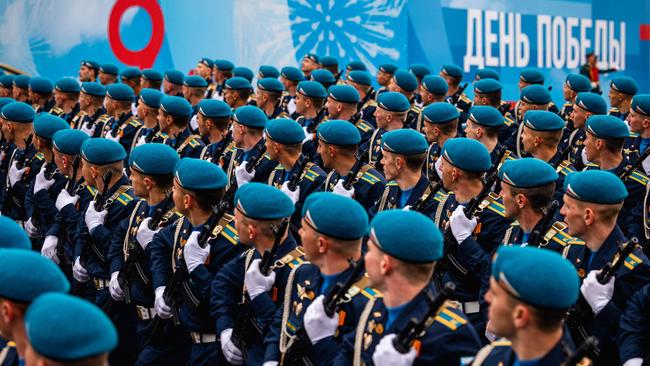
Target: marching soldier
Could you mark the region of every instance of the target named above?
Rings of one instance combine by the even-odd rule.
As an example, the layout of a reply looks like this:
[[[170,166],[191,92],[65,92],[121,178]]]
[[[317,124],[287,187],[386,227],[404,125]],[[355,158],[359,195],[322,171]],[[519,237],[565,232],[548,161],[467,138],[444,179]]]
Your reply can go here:
[[[631,164],[635,164],[640,157],[641,153],[650,146],[650,94],[640,94],[633,98],[630,111],[626,120],[630,129],[631,134],[626,143],[624,153]],[[648,165],[649,160],[647,159],[642,162],[643,169],[646,174],[650,174],[650,165]]]
[[[304,131],[305,139],[302,146],[302,151],[311,162],[316,158],[317,141],[315,141],[317,127],[324,121],[328,120],[327,113],[327,109],[325,105],[326,99],[328,95],[326,89],[320,83],[313,81],[303,81],[298,84],[296,98],[295,97],[296,112],[300,116],[294,120],[301,126]]]
[[[374,128],[371,123],[363,119],[363,114],[357,113],[357,106],[360,101],[360,96],[356,89],[349,85],[337,85],[330,88],[328,92],[328,96],[325,105],[329,119],[333,119],[348,121],[354,125],[358,130],[361,137],[360,143],[366,144],[372,135]]]
[[[146,88],[141,91],[139,98],[137,112],[137,117],[143,124],[136,132],[132,143],[131,150],[137,146],[153,141],[160,128],[157,121],[161,100],[165,95],[158,90]]]
[[[445,102],[445,98],[447,94],[448,90],[448,86],[444,79],[437,75],[426,75],[422,80],[420,91],[420,94],[422,102],[422,108],[423,108],[433,103]]]
[[[439,75],[444,78],[448,85],[447,101],[460,109],[467,114],[473,102],[464,94],[465,83],[461,88],[460,84],[463,77],[463,70],[459,66],[452,64],[447,64],[442,66]]]
[[[158,124],[162,133],[169,137],[163,142],[175,149],[181,158],[188,157],[199,158],[205,145],[199,136],[193,134],[190,130],[189,122],[192,112],[192,107],[188,101],[180,97],[164,96],[160,101],[160,107],[158,113]]]
[[[582,170],[589,162],[586,158],[584,151],[584,141],[586,138],[586,122],[589,117],[593,115],[603,115],[607,113],[607,107],[605,102],[600,95],[590,92],[577,94],[571,117],[574,125],[574,129],[569,136],[566,143],[570,150],[569,153],[570,162],[575,166],[576,170]]]
[[[500,76],[498,72],[496,70],[488,68],[481,68],[483,69],[478,69],[475,74],[475,82],[478,81],[486,79],[493,79],[497,81],[500,81]]]
[[[275,67],[271,65],[262,65],[258,68],[258,72],[257,76],[258,80],[264,79],[265,78],[269,78],[278,79],[280,75],[280,71]]]
[[[404,127],[413,129],[417,131],[421,131],[422,124],[421,119],[421,109],[414,104],[414,94],[418,88],[418,83],[416,77],[411,73],[405,70],[399,69],[395,71],[388,88],[392,92],[398,92],[404,95],[409,102],[409,108],[404,123]]]
[[[416,76],[418,83],[418,87],[414,95],[414,102],[420,109],[424,106],[421,94],[423,78],[432,73],[429,67],[423,64],[411,64],[407,70]]]
[[[281,118],[289,118],[289,114],[284,110],[284,106],[282,104],[282,96],[285,90],[283,84],[276,78],[264,78],[257,81],[256,104],[258,107],[264,111],[268,119]]]
[[[545,81],[545,77],[540,71],[536,69],[529,68],[521,71],[519,77],[519,81],[518,85],[521,92],[527,87],[529,86],[536,85],[543,86]],[[524,111],[523,113],[518,110],[518,104],[516,104],[514,108],[513,115],[519,120],[523,117]],[[555,104],[550,100],[548,110],[554,113],[558,114],[559,110]],[[546,88],[550,93],[551,87]]]
[[[374,132],[367,144],[362,145],[360,151],[367,151],[369,155],[369,163],[373,164],[379,172],[383,172],[381,165],[382,154],[381,156],[382,136],[387,132],[404,128],[404,123],[407,113],[411,106],[408,100],[403,94],[395,92],[386,92],[379,95],[377,102],[378,107],[375,111],[375,119],[377,124],[377,128]]]
[[[96,82],[100,68],[100,65],[96,61],[90,60],[83,60],[80,64],[79,72],[78,73],[80,82]]]
[[[54,88],[54,86],[49,79],[42,77],[32,77],[29,81],[29,98],[37,114],[41,112],[45,112],[48,113],[50,109],[54,106],[55,102],[52,96]]]
[[[502,99],[502,92],[503,86],[498,80],[491,78],[484,78],[474,83],[474,97],[473,106],[491,106],[497,109],[504,117],[504,125],[499,132],[499,141],[503,144],[515,134],[518,126],[518,123],[510,111],[504,105]]]
[[[214,64],[214,60],[204,57],[202,57],[198,62],[196,68],[194,69],[195,75],[201,78],[205,81],[205,89],[202,98],[210,99],[216,89],[216,85],[213,81],[212,75]]]
[[[135,97],[133,89],[124,84],[109,84],[106,89],[106,99],[105,101],[106,113],[112,116],[110,120],[105,122],[103,136],[120,144],[128,154],[132,146],[135,135],[137,131],[144,124],[132,113],[132,104]]]
[[[574,103],[578,93],[583,92],[589,92],[591,89],[591,85],[589,79],[583,75],[571,73],[573,74],[568,74],[563,85],[563,95],[565,102],[559,115],[566,121],[568,132],[573,131],[573,122],[570,117],[572,112]]]
[[[110,121],[111,117],[104,108],[104,102],[106,94],[106,88],[102,85],[98,83],[86,82],[81,85],[79,99],[80,110],[73,119],[70,124],[73,129],[78,129],[86,133],[92,137],[100,137],[106,127],[106,123]]]
[[[376,100],[381,93],[388,91],[387,87],[391,80],[395,71],[399,68],[397,65],[390,63],[380,64],[379,66],[376,77],[377,84],[380,86],[372,98]]]
[[[478,141],[485,146],[490,154],[492,165],[499,164],[499,153],[501,150],[501,144],[498,139],[500,130],[504,127],[504,118],[496,108],[489,106],[473,106],[469,111],[465,129],[465,135],[469,138]]]
[[[190,104],[192,108],[192,113],[190,117],[189,126],[192,133],[195,134],[198,128],[198,123],[196,120],[196,114],[198,110],[198,104],[204,98],[208,84],[204,79],[197,75],[193,75],[184,77],[183,88],[183,96]]]
[[[608,114],[616,117],[626,121],[631,105],[631,101],[638,91],[638,86],[635,80],[626,76],[614,77],[610,83],[609,98],[611,108],[610,109]]]
[[[336,80],[333,74],[329,71],[325,69],[318,69],[311,72],[310,80],[318,82],[327,90],[332,85],[336,84]]]
[[[79,111],[79,104],[80,86],[78,82],[71,78],[63,78],[55,83],[54,96],[55,106],[48,112],[64,119],[70,123]]]
[[[332,56],[319,56],[318,60],[319,68],[325,69],[331,72],[334,76],[337,84],[341,81],[341,74],[339,71],[339,60]]]
[[[28,103],[30,102],[28,93],[29,85],[29,81],[30,77],[26,75],[17,75],[13,77],[12,89],[12,93],[11,97],[17,101]]]
[[[158,71],[151,69],[144,69],[141,73],[140,88],[141,90],[145,89],[149,89],[160,90],[163,80],[163,74]]]
[[[430,181],[440,181],[440,173],[437,168],[439,165],[438,161],[441,156],[441,152],[446,141],[457,136],[460,113],[457,107],[443,101],[444,102],[437,102],[427,105],[423,110],[423,118],[425,123],[423,125],[423,132],[429,145],[424,166],[424,172]]]
[[[248,101],[253,92],[252,84],[246,79],[242,77],[233,77],[226,80],[224,89],[223,94],[223,100],[234,110],[240,107],[248,104]]]
[[[5,97],[12,98],[13,96],[13,85],[14,75],[3,74],[5,75],[0,75],[0,97],[3,98],[7,98]]]
[[[215,85],[215,90],[212,94],[212,99],[223,100],[224,96],[225,82],[233,76],[232,72],[235,66],[232,62],[227,60],[218,59],[214,60],[213,67],[213,76]]]
[[[232,71],[233,77],[242,77],[249,81],[251,84],[254,77],[254,73],[250,68],[243,66],[236,66]]]
[[[300,70],[303,74],[305,79],[309,79],[311,75],[311,72],[315,70],[320,68],[318,55],[314,53],[307,53],[303,58],[301,62],[301,66]]]
[[[503,136],[501,141],[506,145],[509,150],[516,152],[518,156],[521,156],[521,135],[524,123],[523,123],[525,116],[528,111],[537,110],[548,111],[551,100],[551,96],[549,91],[541,85],[532,85],[524,87],[520,94],[520,98],[516,105],[515,114],[516,118],[515,122],[507,130],[508,136]]]
[[[361,118],[365,120],[373,126],[373,130],[376,126],[376,123],[374,119],[374,114],[377,104],[374,98],[375,93],[372,87],[372,77],[367,71],[353,71],[348,74],[345,84],[350,85],[356,89],[359,95],[359,103],[356,109],[360,114]]]
[[[99,67],[98,82],[103,85],[106,86],[110,84],[116,83],[119,74],[119,70],[117,66],[113,64],[104,64]]]
[[[304,75],[298,68],[291,66],[286,66],[281,69],[280,80],[284,86],[285,90],[283,94],[281,104],[291,118],[295,120],[300,115],[296,113],[295,99],[297,94],[297,87],[300,82],[306,80]]]
[[[140,93],[141,87],[141,81],[142,75],[141,71],[137,68],[127,68],[122,71],[120,75],[121,82],[131,88],[133,92],[132,105],[132,112],[135,116],[137,107],[137,96],[138,98]]]
[[[183,89],[184,75],[181,71],[175,70],[169,70],[165,72],[162,85],[162,90],[165,95],[174,96],[178,96],[183,97]]]
[[[227,166],[225,157],[227,152],[234,147],[234,142],[229,142],[225,139],[231,125],[231,118],[233,114],[229,106],[223,101],[209,99],[200,101],[197,116],[199,134],[206,145],[201,153],[201,159],[210,161],[221,166],[225,170]],[[222,151],[221,156],[216,156],[220,149]],[[224,143],[229,143],[230,146],[223,146]]]
[[[362,61],[358,60],[354,60],[349,62],[346,66],[345,71],[345,75],[343,75],[343,79],[348,79],[347,78],[351,72],[356,71],[367,71],[367,67]]]

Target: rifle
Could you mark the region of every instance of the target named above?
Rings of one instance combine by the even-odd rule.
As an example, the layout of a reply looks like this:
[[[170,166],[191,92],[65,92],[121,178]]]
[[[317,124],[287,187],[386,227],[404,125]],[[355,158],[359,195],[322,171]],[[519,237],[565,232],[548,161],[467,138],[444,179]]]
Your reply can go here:
[[[48,180],[54,179],[53,178],[57,171],[58,171],[53,157],[52,160],[48,162],[45,168],[44,175],[44,177]]]
[[[363,99],[361,99],[359,103],[357,105],[357,111],[354,116],[359,116],[357,119],[361,117],[363,106],[372,98],[375,93],[374,87],[370,86],[367,91],[366,94]]]
[[[423,212],[423,211],[435,197],[437,193],[442,187],[442,182],[437,182],[430,185],[430,193],[425,197],[421,196],[418,200],[413,206],[412,210],[418,212]]]
[[[620,174],[619,178],[624,182],[625,182],[634,171],[641,166],[644,160],[649,156],[650,156],[650,147],[647,147],[641,154],[634,164],[632,165],[627,166],[624,171]]]
[[[438,295],[435,298],[430,291],[426,290],[427,301],[429,305],[429,308],[426,314],[420,319],[412,318],[408,324],[397,336],[393,341],[393,345],[397,351],[403,354],[408,353],[414,341],[419,337],[423,336],[429,326],[431,321],[437,314],[444,304],[453,294],[455,290],[455,285],[449,281],[444,286]]]
[[[452,105],[456,105],[461,96],[468,85],[467,83],[466,83],[459,87],[459,88],[450,98],[450,102]]]
[[[565,361],[561,366],[578,366],[582,360],[586,357],[592,357],[596,356],[597,351],[599,342],[597,338],[593,336],[589,336],[573,353],[570,353]]]
[[[233,140],[232,131],[229,131],[223,139],[222,142],[221,146],[217,150],[210,160],[212,162],[216,164],[218,164],[227,148]]]
[[[21,151],[21,155],[17,158],[16,163],[16,167],[17,169],[21,169],[25,167],[27,157],[26,154],[27,150],[32,143],[33,138],[33,134],[30,134],[25,140],[24,138],[25,145],[25,149]]]
[[[528,240],[528,243],[530,246],[539,247],[540,242],[543,237],[550,227],[555,216],[556,211],[561,206],[557,200],[553,200],[544,210],[544,214],[541,220],[540,219],[541,225],[537,226],[531,233]]]
[[[72,162],[72,173],[71,177],[69,177],[67,181],[64,189],[70,194],[73,194],[75,190],[76,186],[76,181],[77,181],[76,177],[81,161],[81,156],[79,155],[75,155]]]
[[[322,122],[327,113],[327,109],[323,107],[319,111],[315,118],[313,119],[311,124],[307,128],[307,133],[314,133],[317,129],[318,125]]]
[[[288,187],[292,192],[295,191],[299,184],[302,177],[302,174],[306,167],[309,162],[308,158],[304,155],[301,155],[296,165],[297,167],[289,178],[288,183]]]
[[[259,164],[262,160],[266,152],[266,145],[262,145],[259,150],[257,155],[248,161],[248,163],[246,167],[246,171],[249,173],[253,172],[254,168],[255,170]]]
[[[357,176],[359,172],[368,162],[369,157],[366,151],[360,153],[355,164],[350,172],[347,174],[343,183],[343,187],[347,190],[350,190],[355,182]]]

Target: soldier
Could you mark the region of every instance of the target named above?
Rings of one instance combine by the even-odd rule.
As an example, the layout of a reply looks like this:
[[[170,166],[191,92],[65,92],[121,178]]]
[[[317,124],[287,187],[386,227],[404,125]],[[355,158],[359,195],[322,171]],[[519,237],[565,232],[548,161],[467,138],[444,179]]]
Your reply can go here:
[[[162,84],[163,78],[163,74],[153,69],[145,69],[141,71],[140,90],[148,88],[151,89],[160,90]]]
[[[276,79],[280,76],[280,72],[276,67],[269,65],[262,65],[258,68],[258,72],[257,76],[258,80],[260,80],[266,78],[271,78]]]
[[[442,66],[439,75],[444,78],[448,85],[447,101],[451,103],[467,114],[473,102],[464,94],[464,89],[466,88],[466,84],[460,87],[460,82],[462,81],[463,71],[459,66],[452,64],[447,64]]]
[[[332,85],[336,84],[336,79],[332,73],[328,70],[324,69],[318,69],[311,72],[310,80],[318,82],[327,90]]]
[[[213,78],[216,85],[215,90],[212,94],[212,99],[223,100],[224,94],[225,82],[233,76],[232,71],[235,66],[231,61],[218,59],[214,60],[213,67]]]
[[[375,119],[377,123],[377,127],[367,144],[362,145],[360,151],[367,151],[369,155],[368,161],[376,167],[379,172],[383,172],[381,165],[381,143],[382,135],[391,131],[403,128],[407,112],[411,106],[408,100],[403,94],[394,92],[386,92],[379,95],[377,102],[378,107],[375,111]]]
[[[650,94],[641,94],[634,97],[632,101],[631,108],[626,121],[631,131],[631,135],[626,142],[624,152],[631,164],[635,164],[640,157],[641,153],[650,146]],[[650,165],[648,165],[649,160],[647,159],[642,162],[643,169],[647,175],[650,173]]]
[[[199,136],[192,134],[190,129],[189,122],[192,112],[192,107],[188,101],[180,97],[165,96],[160,99],[160,106],[158,114],[158,123],[161,132],[169,137],[163,142],[175,149],[181,158],[188,157],[199,158],[205,145]]]
[[[72,129],[78,129],[86,133],[92,137],[100,137],[106,127],[106,123],[110,121],[111,117],[104,108],[104,102],[106,94],[106,88],[102,85],[98,83],[87,82],[82,84],[80,89],[79,102],[80,110],[71,122]]]
[[[457,136],[460,112],[457,108],[448,103],[443,101],[430,104],[423,109],[423,118],[425,122],[423,125],[423,133],[429,145],[424,166],[424,172],[427,178],[431,181],[440,181],[440,173],[437,169],[438,163],[444,143],[448,140]]]
[[[509,111],[507,105],[504,105],[502,99],[502,85],[498,80],[490,78],[485,78],[474,83],[474,97],[473,106],[491,106],[497,109],[504,117],[504,125],[499,132],[499,142],[504,143],[513,136],[516,132],[518,124],[513,115]]]
[[[232,184],[234,178],[238,188],[251,181],[260,182],[267,182],[270,173],[277,163],[271,161],[265,147],[264,129],[268,120],[265,113],[258,108],[253,106],[245,106],[237,109],[233,116],[232,122],[233,140],[235,149],[230,151],[227,156],[227,172],[229,184]],[[251,172],[247,172],[248,164],[255,164],[257,159],[257,166],[253,166]]]
[[[162,90],[165,95],[174,96],[178,96],[183,97],[183,90],[184,75],[181,71],[175,70],[167,70],[164,75],[162,87]]]
[[[29,103],[28,88],[29,90],[29,81],[30,77],[25,75],[17,75],[13,77],[12,92],[11,97],[17,101]]]
[[[331,72],[334,76],[337,84],[341,78],[341,74],[338,67],[339,63],[335,57],[326,55],[328,56],[320,56],[318,60],[319,68],[325,69]]]
[[[357,112],[357,106],[360,100],[359,94],[355,88],[349,85],[337,85],[330,88],[325,105],[327,110],[328,118],[348,121],[353,124],[358,130],[361,137],[360,143],[364,144],[368,142],[374,130],[374,128],[370,122],[364,120],[361,113]]]
[[[104,134],[103,136],[122,145],[128,156],[136,133],[143,124],[140,120],[135,117],[132,111],[133,98],[135,97],[134,92],[130,87],[124,84],[111,84],[106,89],[106,96],[105,105],[107,114],[111,115],[112,119],[104,123]]]
[[[370,123],[373,128],[376,128],[376,122],[374,119],[374,114],[377,104],[374,98],[375,93],[372,87],[372,77],[367,71],[353,71],[348,74],[345,84],[353,86],[359,94],[359,101],[356,109],[360,114],[361,118]]]
[[[397,65],[390,63],[386,63],[380,65],[377,72],[376,79],[377,83],[380,87],[372,98],[376,100],[381,93],[388,91],[387,87],[389,83],[393,76],[394,72],[398,69]]]
[[[605,101],[598,94],[587,92],[585,93],[579,93],[576,98],[571,117],[575,128],[568,138],[566,144],[570,149],[569,154],[570,162],[575,166],[576,170],[582,170],[588,162],[584,152],[584,141],[586,137],[586,131],[585,127],[587,119],[593,115],[607,114],[607,107]]]
[[[414,103],[420,108],[424,107],[423,101],[421,95],[422,84],[423,78],[431,74],[431,71],[427,65],[421,64],[415,63],[417,64],[411,64],[407,70],[416,76],[418,83],[418,87],[414,95]]]
[[[228,150],[235,146],[231,139],[229,146],[222,146],[227,142],[225,139],[231,125],[232,110],[225,102],[217,100],[204,100],[199,103],[199,107],[197,115],[198,126],[198,130],[202,140],[207,144],[201,153],[201,159],[210,161],[221,166],[224,170],[227,166],[225,157]],[[216,156],[219,150],[222,150],[221,156]]]
[[[448,85],[442,77],[435,75],[426,75],[422,80],[420,91],[420,94],[423,108],[433,103],[445,102],[445,97],[448,91]]]
[[[406,70],[399,69],[396,70],[388,88],[392,92],[398,92],[404,95],[409,102],[410,105],[404,123],[404,127],[414,129],[417,131],[421,131],[422,123],[421,109],[414,104],[414,94],[418,88],[418,83],[416,77]]]
[[[301,126],[304,131],[305,139],[302,146],[302,152],[311,161],[315,161],[316,156],[317,142],[315,138],[317,128],[322,122],[327,120],[327,110],[325,103],[327,96],[327,91],[320,83],[313,81],[303,81],[298,84],[297,92],[295,100],[296,106],[296,113],[300,115],[295,121]]]
[[[256,105],[264,111],[268,119],[281,118],[289,118],[289,114],[284,109],[282,102],[282,96],[285,90],[283,84],[276,78],[265,78],[257,80]]]
[[[234,77],[242,77],[249,81],[251,84],[254,77],[254,72],[249,68],[242,66],[237,66],[232,70],[233,76]]]
[[[523,129],[525,114],[529,111],[535,110],[548,111],[549,109],[549,103],[551,103],[551,96],[549,91],[541,85],[531,85],[526,87],[521,91],[519,101],[517,102],[516,113],[516,120],[507,131],[511,135],[502,137],[506,140],[501,140],[506,146],[510,150],[517,153],[518,156],[522,157],[521,140],[521,134]]]
[[[301,67],[300,71],[304,74],[304,79],[308,79],[311,75],[312,71],[320,68],[318,55],[314,53],[307,53],[303,58],[301,63]]]
[[[248,101],[253,92],[253,88],[248,80],[242,77],[233,77],[226,80],[224,89],[223,94],[223,100],[234,110],[240,107],[248,104]]]
[[[638,86],[635,80],[626,76],[620,76],[612,79],[610,83],[609,98],[611,108],[610,109],[608,114],[616,117],[622,120],[626,120],[631,106],[631,102],[634,96],[638,91]]]
[[[0,76],[0,96],[1,98],[5,98],[7,97],[12,98],[13,96],[13,85],[14,75],[9,75],[5,74]]]
[[[153,141],[160,128],[157,121],[161,100],[165,95],[158,90],[146,88],[141,91],[139,98],[137,112],[137,117],[143,124],[136,132],[132,141],[131,151],[135,147]]]
[[[563,87],[563,97],[565,102],[559,115],[566,121],[568,131],[573,131],[573,122],[570,117],[571,115],[577,94],[581,92],[588,92],[592,89],[588,78],[583,75],[571,73],[567,75]]]
[[[648,284],[634,294],[628,302],[628,307],[622,315],[620,321],[620,328],[618,336],[618,346],[620,350],[620,360],[624,366],[641,366],[648,357],[650,348],[648,347],[649,343],[648,336],[650,333],[648,327],[648,307],[650,303],[650,284]]]
[[[64,78],[56,81],[54,92],[55,106],[48,112],[64,119],[70,123],[79,111],[79,104],[80,86],[77,81],[71,78]]]
[[[116,83],[119,73],[118,67],[112,64],[104,64],[99,67],[98,82],[105,86],[111,84]]]
[[[192,75],[184,77],[183,88],[183,96],[190,104],[192,108],[192,113],[190,117],[189,126],[188,126],[193,134],[197,134],[198,124],[196,120],[196,114],[198,110],[198,105],[201,100],[203,100],[208,84],[204,79],[197,75]]]
[[[521,71],[519,77],[519,82],[518,84],[520,91],[523,91],[526,87],[534,85],[544,86],[545,76],[537,69],[528,68]],[[555,104],[550,100],[548,110],[554,113],[558,114],[559,110]],[[520,117],[521,112],[518,110],[519,106],[519,102],[514,108],[513,115],[518,119],[523,118],[523,113]],[[546,88],[550,93],[551,87]]]
[[[205,81],[206,89],[204,90],[204,94],[201,99],[204,97],[208,99],[212,98],[213,93],[216,89],[216,85],[213,81],[212,74],[213,74],[214,60],[204,57],[199,59],[199,60],[193,74],[201,78]],[[210,87],[207,86],[210,85]]]
[[[98,74],[100,69],[100,65],[96,62],[91,60],[82,60],[80,66],[78,74],[80,82],[96,82]]]
[[[481,68],[476,71],[475,78],[475,82],[478,81],[486,79],[493,79],[497,81],[500,81],[500,76],[498,72],[496,70],[488,68]]]
[[[41,112],[48,112],[53,107],[55,102],[52,97],[54,86],[49,79],[42,77],[32,77],[29,82],[29,98],[37,114]]]
[[[348,75],[353,71],[367,71],[367,67],[366,66],[362,61],[358,60],[354,60],[349,62],[346,66],[345,71],[345,75],[343,75],[343,79],[347,79]]]
[[[280,80],[284,84],[285,91],[283,95],[281,104],[290,116],[294,120],[299,116],[296,112],[295,100],[297,92],[297,85],[305,79],[305,77],[301,71],[297,68],[292,66],[286,66],[281,69]]]
[[[120,77],[122,83],[130,87],[133,91],[134,95],[132,99],[132,113],[135,115],[137,112],[137,99],[139,96],[141,88],[141,82],[142,74],[140,70],[136,68],[127,68],[121,72]]]
[[[490,106],[473,106],[469,112],[464,134],[469,138],[478,141],[485,146],[490,154],[492,165],[501,163],[499,154],[502,146],[498,139],[500,130],[504,127],[504,119],[500,112],[495,108]]]

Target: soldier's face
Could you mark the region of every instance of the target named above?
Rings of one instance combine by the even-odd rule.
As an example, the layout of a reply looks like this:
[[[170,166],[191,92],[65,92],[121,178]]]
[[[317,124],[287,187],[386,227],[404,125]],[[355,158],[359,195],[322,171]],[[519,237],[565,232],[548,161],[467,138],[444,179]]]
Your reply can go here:
[[[201,63],[199,63],[196,68],[195,70],[197,74],[204,78],[208,78],[210,77],[212,73],[212,69]]]
[[[377,80],[378,84],[382,86],[386,86],[392,77],[392,74],[390,74],[380,70],[377,74]]]
[[[505,208],[505,218],[516,218],[521,211],[518,204],[518,197],[513,194],[513,187],[507,184],[502,182],[503,189],[501,190],[500,195],[503,200],[503,204]]]
[[[299,230],[299,234],[301,239],[302,245],[305,251],[305,258],[307,259],[315,265],[319,265],[319,258],[323,255],[320,253],[319,242],[319,237],[317,233],[303,217],[301,227]]]
[[[369,283],[371,286],[384,291],[383,280],[385,261],[384,259],[385,255],[377,246],[374,241],[372,234],[367,242],[367,251],[364,258],[365,262],[366,271],[369,278]]]
[[[382,156],[381,163],[384,168],[385,178],[390,181],[397,178],[400,174],[400,170],[398,167],[398,159],[397,155],[386,151],[382,149]]]
[[[19,87],[14,87],[13,90],[13,98],[17,101],[26,102],[28,99],[28,93],[27,89],[17,88]]]
[[[91,79],[92,72],[91,69],[84,65],[82,65],[79,70],[79,79],[82,81],[90,81]]]
[[[618,107],[624,98],[622,94],[616,91],[612,88],[610,88],[608,95],[610,101],[610,105],[613,107]]]
[[[494,278],[490,278],[490,286],[485,295],[485,301],[489,304],[488,313],[488,319],[487,330],[501,337],[509,337],[515,333],[515,327],[513,323],[513,315],[514,301],[510,296],[497,282]]]
[[[639,113],[632,109],[630,109],[629,113],[626,119],[627,119],[630,130],[637,133],[643,132],[644,128],[650,127],[650,117],[647,117]]]
[[[0,97],[12,97],[12,90],[11,88],[1,87],[0,88]]]
[[[186,215],[187,213],[186,204],[185,206],[186,193],[182,187],[179,184],[175,178],[174,180],[172,190],[172,199],[174,203],[176,209],[180,214]]]
[[[598,150],[597,145],[601,145],[597,141],[603,141],[598,139],[587,131],[586,136],[584,143],[584,148],[587,160],[593,162],[597,162],[598,154]]]
[[[465,133],[467,138],[478,140],[479,139],[478,134],[480,127],[476,124],[470,120],[468,119],[466,123],[466,126],[464,130]]]
[[[520,91],[524,88],[530,85],[531,85],[531,84],[524,81],[520,78],[518,84],[519,89]]]
[[[571,114],[571,120],[573,121],[575,129],[576,128],[580,128],[584,127],[586,121],[590,114],[581,107],[578,105],[574,105],[574,107]]]
[[[323,164],[326,169],[331,169],[332,167],[332,163],[331,165],[333,158],[330,156],[329,151],[329,147],[319,139],[318,141],[317,152],[321,156],[323,163]]]
[[[301,93],[297,93],[296,96],[295,100],[296,112],[299,114],[304,114],[308,109],[308,107],[307,98],[303,95]]]
[[[563,198],[563,205],[559,213],[564,217],[564,221],[567,225],[569,235],[579,237],[586,232],[587,226],[585,222],[585,209],[581,203],[569,196],[565,194]]]
[[[533,153],[535,149],[535,133],[527,127],[525,125],[522,130],[521,139],[524,150],[529,153]]]
[[[93,173],[90,165],[86,160],[82,159],[81,168],[81,172],[82,176],[87,183],[92,186],[97,187]]]
[[[567,83],[564,83],[563,88],[563,96],[564,100],[569,101],[573,100],[573,92],[570,88]]]
[[[3,120],[1,126],[3,137],[7,139],[9,142],[13,142],[14,136],[13,129],[10,122]]]

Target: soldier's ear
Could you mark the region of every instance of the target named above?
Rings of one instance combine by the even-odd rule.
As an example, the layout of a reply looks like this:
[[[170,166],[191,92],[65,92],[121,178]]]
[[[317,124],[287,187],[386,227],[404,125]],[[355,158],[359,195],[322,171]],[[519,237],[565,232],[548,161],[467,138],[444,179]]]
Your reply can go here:
[[[583,219],[586,225],[590,225],[595,222],[595,218],[594,214],[595,214],[594,210],[590,207],[586,207],[583,215]]]

